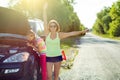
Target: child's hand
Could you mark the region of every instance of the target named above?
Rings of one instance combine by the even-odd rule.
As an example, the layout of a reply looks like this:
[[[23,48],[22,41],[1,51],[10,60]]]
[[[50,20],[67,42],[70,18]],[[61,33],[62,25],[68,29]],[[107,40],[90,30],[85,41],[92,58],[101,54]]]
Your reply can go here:
[[[29,46],[33,47],[33,45],[29,43],[27,43],[27,46]]]
[[[33,48],[34,50],[39,51],[33,44],[27,43],[27,46],[29,46]]]

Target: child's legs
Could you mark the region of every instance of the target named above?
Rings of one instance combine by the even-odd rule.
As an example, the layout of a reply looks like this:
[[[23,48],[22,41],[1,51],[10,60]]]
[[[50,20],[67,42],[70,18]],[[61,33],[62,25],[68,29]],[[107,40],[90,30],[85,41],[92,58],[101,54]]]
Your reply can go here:
[[[54,65],[54,80],[58,80],[59,78],[59,73],[61,65],[61,61],[59,62],[55,62]]]
[[[46,67],[47,69],[46,64],[46,54],[41,54],[40,57],[41,71],[42,75],[42,80],[47,80],[47,72]]]
[[[51,62],[47,62],[47,80],[52,80],[52,75],[53,63]]]

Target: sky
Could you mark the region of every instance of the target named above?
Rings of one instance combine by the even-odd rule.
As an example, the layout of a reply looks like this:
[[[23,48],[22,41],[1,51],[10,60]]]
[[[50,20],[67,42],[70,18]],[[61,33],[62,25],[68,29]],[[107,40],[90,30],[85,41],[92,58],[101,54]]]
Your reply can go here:
[[[84,26],[88,28],[92,28],[93,25],[96,19],[96,14],[102,10],[105,6],[108,7],[112,5],[114,1],[115,2],[118,0],[75,0],[75,4],[76,3],[74,6],[73,4],[74,10],[77,14],[81,22]],[[0,0],[0,6],[2,6],[6,7],[7,5],[8,0]]]
[[[0,6],[7,7],[8,5],[8,0],[0,0]]]
[[[75,0],[75,4],[76,3],[73,7],[74,7],[74,11],[78,13],[77,14],[81,22],[84,26],[88,28],[92,28],[93,25],[96,19],[96,14],[102,10],[105,6],[108,7],[112,6],[113,2],[116,2],[118,0]]]

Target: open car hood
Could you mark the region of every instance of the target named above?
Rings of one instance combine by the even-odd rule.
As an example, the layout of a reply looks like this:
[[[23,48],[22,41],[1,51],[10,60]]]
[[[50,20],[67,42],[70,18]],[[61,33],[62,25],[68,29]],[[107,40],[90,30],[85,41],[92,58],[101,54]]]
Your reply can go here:
[[[6,8],[0,7],[0,33],[10,33],[15,34],[26,35],[27,31],[31,29],[29,25],[28,20],[24,15],[14,10]]]
[[[7,37],[11,38],[9,37],[14,38],[23,39],[27,40],[26,36],[21,35],[17,34],[5,33],[0,33],[0,38],[7,38]]]
[[[18,46],[25,46],[27,41],[27,38],[25,36],[16,34],[6,33],[0,33],[0,45],[5,45]]]

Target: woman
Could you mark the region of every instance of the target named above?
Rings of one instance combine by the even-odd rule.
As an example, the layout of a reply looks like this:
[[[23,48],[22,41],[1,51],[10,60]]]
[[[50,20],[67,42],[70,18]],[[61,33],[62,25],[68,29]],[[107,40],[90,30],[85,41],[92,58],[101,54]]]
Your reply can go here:
[[[47,21],[47,13],[46,15],[47,4],[45,4],[43,10],[44,27],[44,31],[46,38],[46,45],[47,49],[46,53],[47,69],[47,78],[48,80],[52,80],[52,70],[54,70],[54,76],[54,80],[58,80],[59,78],[59,72],[61,65],[62,58],[60,46],[60,40],[64,38],[66,38],[72,36],[80,35],[81,33],[81,35],[86,33],[88,30],[89,29],[83,30],[85,31],[81,31],[65,32],[60,32],[60,27],[59,23],[55,20],[50,20],[48,24]],[[53,68],[54,66],[54,69]]]
[[[35,50],[40,53],[40,63],[42,76],[42,80],[46,80],[47,79],[47,75],[46,71],[47,73],[46,68],[46,47],[45,43],[43,39],[39,37],[40,38],[36,38],[35,33],[31,30],[27,32],[27,38],[29,42],[28,41],[27,45],[30,46]]]

